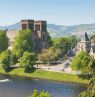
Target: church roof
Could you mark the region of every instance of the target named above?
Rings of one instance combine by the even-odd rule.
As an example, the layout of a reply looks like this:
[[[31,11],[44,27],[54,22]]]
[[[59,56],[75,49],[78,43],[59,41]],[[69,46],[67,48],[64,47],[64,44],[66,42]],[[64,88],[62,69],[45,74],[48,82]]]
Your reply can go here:
[[[87,33],[85,32],[81,39],[81,42],[85,42],[90,41],[90,40]]]
[[[85,33],[85,41],[90,41],[90,40],[86,32]]]

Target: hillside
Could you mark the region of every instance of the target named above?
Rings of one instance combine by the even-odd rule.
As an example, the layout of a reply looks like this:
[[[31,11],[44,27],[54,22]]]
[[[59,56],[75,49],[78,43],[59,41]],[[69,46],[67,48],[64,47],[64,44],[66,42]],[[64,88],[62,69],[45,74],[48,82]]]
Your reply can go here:
[[[83,32],[86,32],[90,35],[94,33],[95,31],[95,23],[91,24],[83,24],[79,25],[65,26],[61,25],[49,24],[47,26],[48,31],[52,37],[58,37],[66,35],[76,35],[81,36],[85,33]],[[6,28],[10,30],[17,30],[21,29],[21,27],[20,23],[17,23],[6,27],[4,26],[0,26],[0,29],[6,29]]]

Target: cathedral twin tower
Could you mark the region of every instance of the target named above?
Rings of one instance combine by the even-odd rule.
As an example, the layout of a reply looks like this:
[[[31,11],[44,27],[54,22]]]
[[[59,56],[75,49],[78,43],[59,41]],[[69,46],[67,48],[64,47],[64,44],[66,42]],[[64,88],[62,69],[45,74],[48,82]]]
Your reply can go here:
[[[28,29],[32,30],[33,34],[33,36],[32,34],[34,42],[35,50],[36,51],[38,52],[47,47],[47,25],[46,21],[38,20],[40,21],[28,20],[21,20],[21,26],[22,30],[27,30]]]

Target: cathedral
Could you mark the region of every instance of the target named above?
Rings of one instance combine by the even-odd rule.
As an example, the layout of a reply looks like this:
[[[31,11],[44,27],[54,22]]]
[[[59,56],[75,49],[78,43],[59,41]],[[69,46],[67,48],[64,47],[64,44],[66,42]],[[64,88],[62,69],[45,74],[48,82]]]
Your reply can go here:
[[[84,36],[81,40],[77,45],[76,50],[76,54],[77,54],[81,51],[85,51],[89,53],[91,56],[95,58],[95,44],[88,36],[86,32],[85,32]]]
[[[21,30],[26,30],[30,29],[32,31],[31,34],[32,34],[34,43],[35,51],[38,52],[47,47],[47,25],[46,21],[41,20],[37,21],[31,20],[21,20],[20,25],[21,23]],[[13,45],[15,41],[16,40],[14,40],[16,36],[17,38],[18,32],[18,31],[7,31],[7,36],[9,39],[9,49],[11,50]],[[33,31],[33,35],[32,33]]]
[[[22,30],[30,29],[34,32],[33,33],[32,37],[33,36],[35,51],[37,51],[38,52],[47,47],[47,26],[46,21],[38,20],[40,21],[28,20],[21,20],[21,26]]]

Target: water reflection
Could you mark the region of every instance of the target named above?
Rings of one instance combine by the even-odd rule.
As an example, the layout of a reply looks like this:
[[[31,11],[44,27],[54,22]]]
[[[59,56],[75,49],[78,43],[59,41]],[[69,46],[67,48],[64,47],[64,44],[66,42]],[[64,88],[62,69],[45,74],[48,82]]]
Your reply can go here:
[[[2,79],[4,80],[0,80],[0,83],[5,82],[11,81],[8,79]]]

